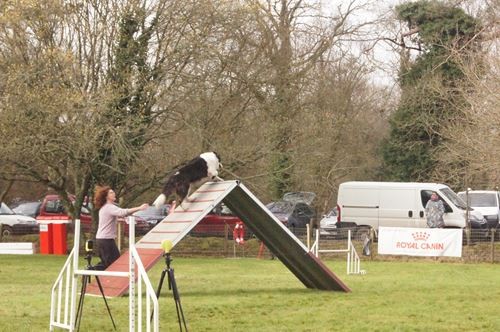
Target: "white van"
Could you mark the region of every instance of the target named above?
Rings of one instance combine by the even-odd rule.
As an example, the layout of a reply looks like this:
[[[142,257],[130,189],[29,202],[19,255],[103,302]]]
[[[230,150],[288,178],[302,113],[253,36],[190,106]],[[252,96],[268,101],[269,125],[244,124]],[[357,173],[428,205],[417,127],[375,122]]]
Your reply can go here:
[[[433,191],[437,192],[445,207],[444,223],[446,228],[464,228],[466,224],[466,204],[446,185],[435,183],[412,183],[390,182],[344,182],[339,187],[337,203],[339,227],[352,227],[357,229],[356,235],[359,239],[372,228],[377,231],[379,226],[396,227],[410,227],[423,228],[427,227],[425,212],[425,206]],[[481,213],[477,211],[469,211],[472,226],[481,228],[485,221]]]

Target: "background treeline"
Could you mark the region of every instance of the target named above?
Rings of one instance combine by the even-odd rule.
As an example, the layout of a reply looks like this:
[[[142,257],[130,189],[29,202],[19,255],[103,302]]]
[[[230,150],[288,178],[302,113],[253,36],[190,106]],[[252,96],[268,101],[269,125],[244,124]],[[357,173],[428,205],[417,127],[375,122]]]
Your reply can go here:
[[[140,1],[136,0],[66,0],[34,1],[0,1],[0,193],[6,202],[16,197],[27,199],[39,198],[49,188],[62,196],[74,217],[96,184],[111,184],[127,204],[136,201],[152,201],[172,167],[204,151],[215,150],[222,156],[224,179],[240,179],[265,202],[280,197],[285,191],[316,191],[319,210],[333,206],[338,184],[346,180],[380,180],[435,181],[449,183],[457,190],[467,186],[494,187],[499,181],[498,38],[496,2],[449,2],[421,1],[401,5],[375,16],[376,3],[365,1],[344,2],[339,6],[322,6],[320,1],[281,0],[199,1],[171,0]],[[379,63],[373,59],[377,45],[394,48],[399,90],[373,74]],[[76,204],[71,206],[68,193],[76,194]]]

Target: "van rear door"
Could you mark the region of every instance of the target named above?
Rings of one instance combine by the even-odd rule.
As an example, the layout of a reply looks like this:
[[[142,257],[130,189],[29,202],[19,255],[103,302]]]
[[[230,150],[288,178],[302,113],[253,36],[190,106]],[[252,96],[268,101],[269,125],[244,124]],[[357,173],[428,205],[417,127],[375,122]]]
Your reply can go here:
[[[418,217],[416,198],[416,190],[413,188],[402,188],[394,187],[392,188],[385,188],[380,191],[379,223],[379,226],[392,227],[415,227],[415,221]]]

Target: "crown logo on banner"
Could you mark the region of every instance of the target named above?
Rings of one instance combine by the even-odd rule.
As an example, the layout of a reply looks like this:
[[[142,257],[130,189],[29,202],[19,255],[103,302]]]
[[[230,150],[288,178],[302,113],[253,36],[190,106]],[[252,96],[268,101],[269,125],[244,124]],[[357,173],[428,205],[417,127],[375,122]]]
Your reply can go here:
[[[420,232],[416,232],[412,233],[412,237],[413,237],[415,241],[426,241],[430,236],[430,234],[424,231]]]

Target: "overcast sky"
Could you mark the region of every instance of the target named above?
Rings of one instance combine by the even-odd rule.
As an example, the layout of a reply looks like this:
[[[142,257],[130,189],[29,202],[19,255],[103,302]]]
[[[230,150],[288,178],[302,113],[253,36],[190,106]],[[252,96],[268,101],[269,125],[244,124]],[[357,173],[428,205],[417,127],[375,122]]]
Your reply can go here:
[[[380,41],[375,44],[373,51],[361,55],[376,68],[371,77],[372,81],[377,84],[392,86],[395,84],[396,72],[398,67],[397,63],[398,61],[397,54],[388,42]],[[390,17],[394,7],[401,3],[409,1],[395,0],[355,0],[353,4],[364,8],[357,11],[351,18],[352,22],[365,22],[374,21],[382,17]],[[388,36],[387,28],[379,24],[370,26],[366,31],[368,39],[374,40],[383,36]],[[341,6],[344,8],[352,2],[351,0],[321,0],[322,7],[328,11],[335,12],[337,7]],[[359,49],[358,53],[362,54],[362,49],[367,48],[375,42],[366,42],[355,47]]]

